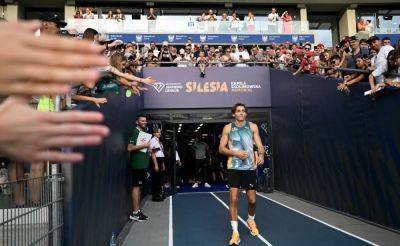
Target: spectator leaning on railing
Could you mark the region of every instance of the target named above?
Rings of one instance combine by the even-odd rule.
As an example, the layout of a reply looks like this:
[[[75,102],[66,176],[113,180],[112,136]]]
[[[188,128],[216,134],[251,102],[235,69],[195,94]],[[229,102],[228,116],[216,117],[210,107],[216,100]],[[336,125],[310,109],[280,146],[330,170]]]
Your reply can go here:
[[[348,75],[344,77],[344,81],[341,83],[339,83],[337,89],[341,91],[345,91],[346,93],[350,93],[349,87],[355,84],[366,80],[367,78],[367,74],[362,72],[355,72],[350,75]],[[358,57],[357,59],[356,57],[356,69],[365,70],[367,69],[367,64],[363,58],[362,57]]]
[[[283,22],[283,27],[282,32],[285,34],[291,34],[292,32],[292,20],[293,20],[292,16],[289,15],[288,11],[284,11],[281,17],[281,18]]]
[[[400,88],[400,52],[397,50],[394,54],[395,65],[391,71],[389,71],[390,73],[388,76],[388,77],[385,84],[388,86],[399,88]]]
[[[208,21],[215,21],[217,19],[215,13],[214,15],[214,11],[211,9],[209,9],[207,15],[205,16],[205,20]]]
[[[369,82],[371,87],[372,93],[375,93],[379,88],[380,87],[374,84],[379,84],[384,82],[384,73],[386,73],[388,68],[387,61],[387,57],[390,51],[394,49],[391,45],[386,45],[382,46],[381,41],[378,37],[374,36],[368,39],[371,48],[373,49],[378,53],[374,62],[374,70],[369,77]]]
[[[184,49],[180,49],[179,54],[179,55],[174,61],[177,65],[177,67],[187,67],[191,66],[193,61],[189,57],[189,60],[185,55],[186,53]]]
[[[125,16],[122,12],[121,9],[118,8],[114,17],[115,19],[119,21],[120,20],[125,20]]]
[[[153,21],[157,19],[157,16],[155,12],[154,8],[150,8],[149,10],[149,14],[147,16],[147,20],[149,20]]]
[[[255,18],[254,14],[250,11],[248,13],[246,27],[248,32],[252,32],[255,31]]]
[[[234,12],[233,14],[232,12],[232,18],[230,24],[230,30],[233,32],[237,32],[239,30],[240,20],[237,16],[238,15]]]
[[[106,19],[114,19],[114,16],[112,11],[110,10],[109,9]]]
[[[269,13],[267,18],[268,28],[268,32],[271,33],[277,33],[277,23],[279,20],[279,16],[277,12],[276,13],[276,8],[272,8],[271,11],[271,13]]]
[[[82,11],[81,10],[77,10],[74,16],[75,19],[83,19]]]
[[[83,13],[83,19],[94,19],[94,14],[93,14],[91,9],[90,8],[86,8],[85,13],[84,15]]]

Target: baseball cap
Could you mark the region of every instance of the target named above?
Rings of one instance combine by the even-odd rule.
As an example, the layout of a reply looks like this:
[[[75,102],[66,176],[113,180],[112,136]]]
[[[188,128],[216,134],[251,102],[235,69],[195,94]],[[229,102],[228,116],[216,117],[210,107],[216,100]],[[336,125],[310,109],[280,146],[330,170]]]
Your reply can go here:
[[[351,36],[350,38],[349,36],[349,41],[356,41],[359,39],[355,36]]]
[[[182,54],[180,55],[185,54],[185,51],[182,47],[179,51],[179,54]]]
[[[53,12],[45,12],[40,18],[41,21],[51,22],[55,23],[58,27],[63,28],[68,25],[67,24],[65,21],[64,21],[60,19],[59,15]]]
[[[308,59],[309,58],[310,58],[314,56],[314,52],[313,51],[309,51],[309,53],[308,51],[306,55]]]
[[[168,41],[163,41],[162,44],[162,46],[168,46],[169,45]]]
[[[320,43],[316,46],[318,47],[325,48],[324,44]]]

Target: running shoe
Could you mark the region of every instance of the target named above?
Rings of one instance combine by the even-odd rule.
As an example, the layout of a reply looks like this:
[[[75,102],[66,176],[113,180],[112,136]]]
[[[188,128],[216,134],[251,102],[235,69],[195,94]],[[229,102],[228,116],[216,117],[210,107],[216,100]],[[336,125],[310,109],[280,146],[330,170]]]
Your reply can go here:
[[[147,220],[145,216],[140,212],[140,211],[136,213],[133,213],[128,217],[132,220],[140,222]]]
[[[237,232],[233,232],[230,240],[229,245],[233,245],[235,246],[239,245],[240,241],[240,237],[238,232],[236,231]]]
[[[148,219],[148,215],[147,217],[140,209],[139,212],[144,219],[147,220]]]
[[[247,224],[250,230],[251,235],[256,236],[260,235],[259,234],[259,232],[256,224],[254,220],[247,220]]]
[[[212,186],[206,182],[204,185],[205,188],[210,188]]]
[[[198,188],[198,183],[194,183],[192,187],[193,188]]]

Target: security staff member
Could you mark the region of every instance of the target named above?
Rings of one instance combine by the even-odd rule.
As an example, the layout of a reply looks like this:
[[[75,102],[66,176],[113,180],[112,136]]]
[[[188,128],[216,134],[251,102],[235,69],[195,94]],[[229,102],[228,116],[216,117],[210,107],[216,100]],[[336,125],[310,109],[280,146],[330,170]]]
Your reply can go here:
[[[152,166],[153,173],[152,182],[152,197],[153,201],[163,201],[163,186],[161,180],[162,180],[162,176],[165,170],[164,157],[165,157],[162,143],[160,142],[160,138],[162,133],[161,129],[155,128],[153,131],[153,136],[150,142],[150,150]]]

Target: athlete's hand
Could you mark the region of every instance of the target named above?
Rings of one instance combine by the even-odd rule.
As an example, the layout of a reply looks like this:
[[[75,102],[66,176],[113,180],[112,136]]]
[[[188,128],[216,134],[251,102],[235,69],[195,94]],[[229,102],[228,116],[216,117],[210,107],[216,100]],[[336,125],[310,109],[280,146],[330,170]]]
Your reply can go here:
[[[236,151],[235,153],[235,157],[239,158],[243,160],[248,158],[248,155],[246,151]]]
[[[264,163],[264,156],[262,156],[256,155],[256,164],[259,165],[263,165]]]
[[[159,172],[159,168],[158,165],[155,165],[154,170],[155,172]]]

